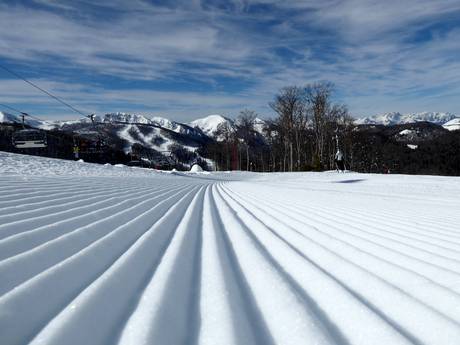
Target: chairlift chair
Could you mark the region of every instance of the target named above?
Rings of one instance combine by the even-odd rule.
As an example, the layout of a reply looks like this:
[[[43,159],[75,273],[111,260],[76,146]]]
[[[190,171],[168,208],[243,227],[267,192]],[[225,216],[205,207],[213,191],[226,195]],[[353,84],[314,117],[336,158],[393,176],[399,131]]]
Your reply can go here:
[[[24,129],[13,133],[12,140],[14,147],[22,149],[37,148],[43,148],[47,147],[47,137],[45,132],[35,129]]]

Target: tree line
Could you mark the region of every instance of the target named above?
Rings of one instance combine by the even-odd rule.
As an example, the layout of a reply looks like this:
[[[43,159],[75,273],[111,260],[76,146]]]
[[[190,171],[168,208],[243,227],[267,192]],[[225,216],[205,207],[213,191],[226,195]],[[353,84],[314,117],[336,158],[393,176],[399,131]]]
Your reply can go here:
[[[317,171],[335,169],[335,152],[340,148],[345,158],[345,165],[347,169],[359,172],[452,175],[460,175],[460,130],[451,132],[436,124],[424,122],[393,126],[355,125],[345,105],[333,101],[334,86],[326,81],[302,86],[292,86],[281,88],[269,105],[275,114],[274,118],[266,121],[262,129],[258,128],[257,115],[253,110],[242,110],[234,123],[223,122],[215,134],[215,140],[202,148],[200,154],[214,161],[218,170],[242,170],[268,172]],[[400,137],[398,133],[408,128],[420,133],[426,133],[416,140],[416,150],[410,147],[414,142]]]
[[[353,125],[353,120],[344,104],[334,103],[332,99],[334,88],[332,84],[327,82],[322,82],[307,85],[303,87],[295,86],[284,87],[275,96],[273,101],[269,105],[275,113],[276,117],[267,121],[263,128],[263,135],[255,129],[257,114],[252,110],[243,110],[236,119],[234,127],[224,122],[215,133],[216,141],[206,147],[206,154],[215,161],[221,170],[285,171],[296,171],[332,169],[334,165],[333,156],[338,147],[337,143],[343,142],[341,149],[345,150],[347,135]]]

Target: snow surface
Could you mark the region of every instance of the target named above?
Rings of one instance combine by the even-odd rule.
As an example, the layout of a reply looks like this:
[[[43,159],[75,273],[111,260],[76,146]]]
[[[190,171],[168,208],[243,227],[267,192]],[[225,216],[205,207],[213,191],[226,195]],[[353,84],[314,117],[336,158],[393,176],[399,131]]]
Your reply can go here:
[[[456,130],[460,130],[460,118],[455,118],[443,124],[443,127],[446,129],[451,131]]]
[[[160,152],[164,152],[170,150],[171,145],[178,143],[162,133],[162,129],[154,127],[144,128],[144,130],[148,133],[144,135],[136,125],[127,125],[118,131],[118,136],[128,142],[124,149],[125,153],[131,152],[132,145],[137,143],[145,147],[151,148]],[[185,149],[191,152],[195,152],[199,147],[195,147],[181,144],[180,146]]]
[[[403,131],[399,132],[399,135],[403,136],[408,135],[410,135],[416,133],[414,130],[404,129],[406,130],[401,130]]]
[[[197,164],[193,164],[190,170],[190,172],[203,172],[203,170],[201,166]]]
[[[457,345],[460,335],[460,179],[455,177],[321,173],[213,173],[209,174],[163,173],[147,169],[73,162],[0,152],[0,344],[278,344]]]

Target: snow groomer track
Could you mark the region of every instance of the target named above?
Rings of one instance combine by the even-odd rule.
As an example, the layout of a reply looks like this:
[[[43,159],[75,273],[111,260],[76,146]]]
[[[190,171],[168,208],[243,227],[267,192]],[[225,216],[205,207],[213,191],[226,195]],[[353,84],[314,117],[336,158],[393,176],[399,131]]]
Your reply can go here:
[[[444,177],[321,173],[261,174],[239,173],[164,173],[134,168],[97,165],[0,153],[0,344],[248,344],[386,344],[460,344],[460,179]]]

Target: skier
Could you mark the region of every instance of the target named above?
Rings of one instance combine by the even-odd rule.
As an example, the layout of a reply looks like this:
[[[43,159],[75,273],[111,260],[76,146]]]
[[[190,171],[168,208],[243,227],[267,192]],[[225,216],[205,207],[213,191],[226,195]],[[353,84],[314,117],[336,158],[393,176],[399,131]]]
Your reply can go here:
[[[343,156],[342,152],[338,149],[335,156],[335,161],[337,169],[338,172],[339,170],[342,172],[343,172],[345,168],[344,165]]]
[[[74,158],[76,160],[80,159],[79,158],[79,147],[76,143],[73,148]]]

